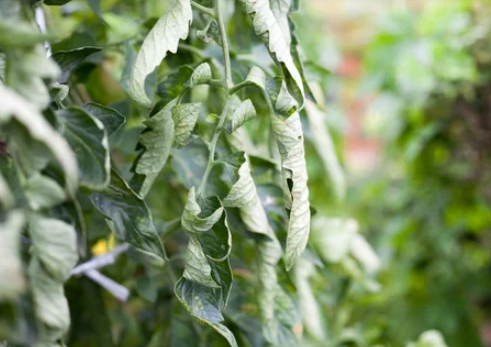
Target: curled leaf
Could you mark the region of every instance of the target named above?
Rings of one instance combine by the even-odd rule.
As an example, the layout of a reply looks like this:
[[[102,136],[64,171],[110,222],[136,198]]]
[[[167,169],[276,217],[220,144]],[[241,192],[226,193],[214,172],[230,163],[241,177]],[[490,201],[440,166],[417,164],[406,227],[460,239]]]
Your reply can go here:
[[[225,127],[226,131],[230,134],[234,132],[246,122],[252,118],[256,117],[256,111],[250,99],[247,99],[241,103],[235,111],[232,119]]]
[[[136,101],[144,105],[148,106],[152,103],[145,91],[145,81],[148,75],[154,71],[160,64],[162,60],[166,57],[168,52],[176,53],[179,41],[187,38],[189,31],[189,27],[192,20],[192,10],[190,0],[176,0],[173,6],[158,21],[145,39],[138,54],[134,65],[129,83],[129,87],[128,91],[131,97]]]
[[[282,165],[282,184],[286,199],[286,207],[291,210],[290,217],[286,248],[286,257],[287,269],[291,269],[297,259],[302,253],[307,245],[310,229],[310,212],[309,193],[307,185],[308,176],[305,159],[302,128],[299,114],[295,113],[284,120],[276,116],[272,116],[272,121],[273,129],[277,138]]]
[[[272,56],[279,64],[285,75],[289,90],[293,94],[302,106],[304,98],[304,90],[302,78],[293,60],[290,50],[291,37],[282,30],[282,26],[271,10],[269,0],[240,0],[244,5],[245,11],[253,17],[254,26],[256,34],[262,38],[267,45],[268,49]]]
[[[201,103],[188,103],[172,107],[172,116],[175,126],[174,137],[175,143],[179,146],[183,146],[189,139],[196,124],[198,119],[201,106]]]
[[[181,219],[181,223],[184,229],[189,232],[193,234],[201,234],[206,231],[210,230],[213,226],[221,217],[224,211],[223,207],[218,208],[211,214],[205,217],[200,216],[201,212],[201,208],[197,202],[196,197],[195,189],[196,188],[192,187],[188,195],[187,202]]]
[[[28,102],[20,96],[2,85],[0,85],[0,124],[7,123],[13,118],[23,125],[28,131],[32,138],[43,143],[48,147],[60,164],[65,175],[66,187],[69,192],[73,194],[78,184],[78,168],[75,156],[67,142],[60,134],[56,132],[38,111]]]

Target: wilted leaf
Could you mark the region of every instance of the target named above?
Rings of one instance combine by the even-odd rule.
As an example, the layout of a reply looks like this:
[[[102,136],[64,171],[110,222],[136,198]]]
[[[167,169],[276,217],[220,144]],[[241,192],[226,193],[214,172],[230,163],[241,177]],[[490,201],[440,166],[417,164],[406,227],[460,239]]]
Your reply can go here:
[[[246,99],[248,100],[243,101],[234,112],[233,118],[230,122],[226,124],[225,128],[229,134],[232,133],[240,127],[249,120],[256,116],[256,111],[250,99]]]
[[[46,176],[39,174],[35,174],[27,179],[24,186],[24,193],[31,209],[36,211],[45,208],[49,208],[57,205],[64,201],[66,197],[64,190],[60,187],[56,181]]]
[[[73,193],[78,185],[78,171],[76,159],[70,147],[64,138],[58,134],[42,116],[25,100],[14,92],[0,85],[0,124],[6,123],[12,119],[12,117],[22,124],[33,138],[45,144],[52,152],[62,167],[65,175],[66,184],[69,192]]]
[[[2,256],[2,260],[0,263],[0,302],[13,299],[26,290],[26,284],[20,251],[21,234],[24,223],[24,217],[21,211],[13,211],[6,215],[6,220],[0,224],[0,253]]]
[[[196,124],[199,116],[200,109],[202,105],[201,103],[189,103],[185,104],[182,104],[172,107],[172,117],[175,125],[174,138],[175,143],[179,146],[183,146],[189,139]]]
[[[31,236],[35,252],[35,255],[47,271],[49,275],[61,283],[68,278],[71,271],[78,261],[77,244],[77,237],[75,229],[70,225],[60,220],[50,218],[46,218],[38,215],[34,215],[29,218],[29,233]]]
[[[40,342],[51,343],[60,339],[67,333],[70,326],[70,316],[68,304],[64,294],[63,283],[51,277],[44,269],[38,260],[35,256],[31,261],[28,269],[36,311],[36,315],[38,320],[41,325]]]
[[[274,116],[272,118],[273,129],[277,138],[282,164],[282,184],[286,197],[286,207],[291,210],[286,248],[286,259],[287,269],[291,269],[297,259],[302,253],[306,246],[308,240],[310,229],[310,212],[309,193],[307,185],[308,176],[306,167],[303,140],[303,134],[299,113],[295,113],[285,120]]]
[[[304,90],[301,76],[294,62],[290,52],[290,47],[291,37],[283,32],[282,27],[272,11],[270,7],[269,0],[240,0],[244,5],[246,12],[250,14],[253,19],[256,34],[264,40],[272,56],[279,64],[285,74],[289,91],[293,94],[298,102],[302,105],[304,98]]]
[[[90,199],[95,207],[106,217],[109,226],[118,238],[127,242],[146,253],[151,255],[155,255],[165,260],[166,258],[165,252],[159,237],[153,224],[152,216],[145,202],[131,190],[125,181],[113,170],[111,174],[111,181],[108,187],[100,192],[95,192],[90,195]]]
[[[140,136],[139,141],[145,148],[138,158],[135,164],[134,171],[136,175],[132,180],[132,186],[136,186],[133,182],[138,182],[138,187],[136,188],[141,196],[145,197],[156,178],[166,163],[170,153],[174,139],[174,122],[172,118],[172,108],[176,102],[170,102],[151,118],[144,122],[148,127]]]
[[[344,198],[346,187],[345,177],[337,156],[332,139],[327,129],[324,119],[324,115],[311,100],[307,100],[305,106],[306,113],[308,117],[313,137],[313,143],[320,158],[321,159],[326,173],[329,177],[331,181],[331,185],[338,199],[342,200]]]
[[[168,52],[176,53],[179,41],[187,38],[190,24],[192,20],[192,10],[190,0],[176,0],[174,4],[167,13],[162,16],[149,33],[142,45],[135,62],[129,84],[129,93],[134,100],[144,105],[148,106],[152,103],[145,91],[145,81],[148,75],[154,71],[156,67],[160,65],[161,61],[166,57]]]
[[[56,113],[61,126],[61,131],[65,136],[76,154],[80,173],[81,184],[93,189],[102,189],[109,183],[110,177],[110,157],[107,133],[102,122],[82,109],[74,107],[60,110]]]

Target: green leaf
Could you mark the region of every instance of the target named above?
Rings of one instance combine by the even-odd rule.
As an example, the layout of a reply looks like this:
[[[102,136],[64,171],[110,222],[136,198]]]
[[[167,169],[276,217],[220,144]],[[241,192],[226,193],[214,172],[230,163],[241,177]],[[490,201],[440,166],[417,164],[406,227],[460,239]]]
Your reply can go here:
[[[172,72],[166,76],[164,80],[158,84],[157,91],[157,95],[162,98],[164,103],[167,103],[176,98],[180,95],[186,84],[189,80],[194,72],[193,68],[187,65],[185,65],[180,67],[177,71]]]
[[[297,258],[301,255],[305,248],[308,240],[310,229],[310,212],[309,193],[307,185],[308,176],[306,167],[302,127],[299,114],[295,113],[284,120],[276,116],[272,116],[272,123],[274,132],[277,138],[282,164],[282,184],[286,200],[286,206],[290,211],[290,217],[286,249],[286,259],[287,269],[291,269]]]
[[[82,109],[83,109],[93,117],[97,118],[103,123],[108,135],[112,134],[122,126],[126,122],[126,118],[117,111],[116,110],[96,103],[90,102],[82,105]]]
[[[70,316],[68,304],[64,294],[63,283],[51,277],[41,265],[36,256],[30,262],[28,270],[36,312],[37,319],[40,324],[40,343],[52,343],[62,338],[67,333],[70,326]]]
[[[224,211],[223,207],[217,208],[214,212],[209,215],[205,216],[201,216],[201,208],[196,200],[196,194],[195,189],[196,188],[192,187],[188,195],[187,202],[184,209],[181,220],[181,224],[184,229],[188,232],[194,234],[201,234],[211,229],[216,222],[220,219]]]
[[[174,140],[174,122],[172,118],[172,109],[175,104],[175,101],[169,103],[153,116],[143,123],[149,127],[140,135],[139,142],[144,148],[137,160],[134,167],[135,176],[132,181],[132,186],[136,187],[141,196],[145,197],[158,175],[167,162]]]
[[[151,214],[145,202],[129,188],[128,184],[113,170],[111,176],[111,182],[103,191],[90,194],[90,199],[94,206],[106,217],[108,224],[118,238],[131,244],[145,253],[152,255],[156,255],[165,260],[166,258],[165,251],[153,223]]]
[[[346,185],[344,174],[335,150],[334,144],[324,121],[325,116],[318,108],[316,104],[309,100],[307,100],[305,106],[305,110],[308,117],[313,138],[313,143],[322,162],[325,172],[330,178],[332,188],[335,193],[337,198],[341,200],[345,197]]]
[[[49,91],[45,83],[46,80],[55,80],[61,73],[60,69],[52,60],[47,58],[45,49],[42,45],[38,45],[28,50],[12,50],[7,52],[7,65],[6,84],[11,88],[35,105],[40,109],[44,109],[49,105],[51,98]]]
[[[46,176],[37,173],[28,178],[23,187],[25,195],[31,209],[35,211],[45,208],[49,208],[57,205],[64,201],[66,197],[64,190],[60,187],[56,181]]]
[[[232,120],[226,124],[225,129],[230,134],[234,132],[245,123],[252,118],[256,117],[256,111],[250,99],[246,99],[248,100],[243,101],[234,112]]]
[[[0,202],[5,210],[7,210],[13,207],[15,202],[14,196],[12,191],[7,182],[7,181],[4,176],[0,173]]]
[[[266,76],[264,72],[261,68],[255,66],[250,69],[250,70],[246,78],[246,82],[256,86],[261,89],[266,90]]]
[[[128,91],[131,97],[136,101],[144,105],[148,106],[152,103],[145,91],[145,81],[148,75],[154,71],[160,64],[162,60],[166,57],[168,52],[176,53],[179,41],[187,38],[189,31],[189,27],[192,20],[192,10],[190,0],[176,0],[174,4],[167,13],[164,14],[155,25],[145,39],[138,54],[133,68]]]
[[[65,174],[66,187],[70,194],[73,194],[78,184],[78,171],[76,159],[70,147],[64,138],[57,133],[37,110],[25,100],[14,92],[0,85],[0,125],[8,122],[13,118],[23,125],[28,131],[32,138],[45,144],[51,151],[60,164]]]
[[[40,32],[40,30],[35,26],[22,21],[14,20],[16,19],[2,19],[0,22],[0,45],[4,48],[29,48],[36,44],[44,42],[53,37]]]
[[[179,96],[183,95],[188,91],[198,85],[207,83],[208,81],[212,79],[212,73],[210,65],[207,63],[202,63],[194,69],[187,65],[180,67],[178,71],[170,73],[163,82],[159,83],[157,90],[157,94],[162,98],[164,102],[168,102]]]
[[[296,100],[302,105],[304,100],[304,90],[301,76],[294,62],[290,52],[290,47],[291,39],[290,35],[284,32],[285,26],[282,26],[270,8],[269,0],[240,0],[244,5],[245,11],[252,17],[256,34],[262,38],[267,45],[268,49],[272,56],[279,64],[285,75],[289,91],[294,95]],[[281,23],[285,22],[282,16]],[[286,18],[286,25],[289,26]]]
[[[80,173],[80,179],[82,184],[92,189],[102,189],[109,183],[110,177],[110,157],[108,140],[106,131],[102,122],[82,109],[74,107],[60,110],[55,112],[61,125],[60,129],[72,147],[76,154]]]
[[[195,126],[197,122],[202,104],[200,103],[189,103],[185,104],[182,104],[172,107],[172,116],[175,126],[174,136],[175,142],[179,147],[183,146],[187,142],[190,137]]]
[[[86,46],[65,51],[59,51],[53,54],[51,57],[60,67],[64,75],[62,83],[68,79],[68,74],[72,69],[76,67],[81,63],[88,57],[93,54],[101,51],[103,49],[100,47],[90,46]]]
[[[233,334],[227,327],[220,323],[224,320],[221,310],[223,303],[220,299],[219,289],[211,288],[202,285],[188,280],[182,277],[176,284],[175,289],[176,295],[185,308],[195,317],[199,320],[209,325],[224,337],[230,345],[232,347],[238,347],[237,343]]]
[[[0,254],[2,254],[2,260],[0,263],[0,287],[0,302],[7,300],[12,300],[24,292],[26,288],[26,284],[20,250],[21,235],[24,223],[24,217],[21,211],[13,211],[7,214],[5,221],[0,224]]]
[[[196,236],[191,236],[189,241],[188,246],[186,253],[186,263],[183,275],[183,277],[191,281],[202,284],[204,286],[212,288],[221,288],[214,280],[211,275],[212,269],[204,253],[200,243]]]
[[[38,215],[34,215],[29,218],[29,232],[33,243],[35,254],[39,261],[51,276],[61,283],[69,277],[71,271],[78,261],[77,244],[77,237],[75,229],[70,225],[60,220],[42,217]]]

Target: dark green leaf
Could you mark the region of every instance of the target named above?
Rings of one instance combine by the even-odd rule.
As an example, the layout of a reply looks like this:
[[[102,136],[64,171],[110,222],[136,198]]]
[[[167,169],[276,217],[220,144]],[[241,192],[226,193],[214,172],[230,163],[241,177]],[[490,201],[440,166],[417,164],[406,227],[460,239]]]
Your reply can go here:
[[[90,199],[95,207],[107,218],[108,224],[118,238],[127,242],[147,253],[156,255],[162,259],[166,259],[165,252],[160,239],[154,227],[151,214],[145,202],[132,191],[124,180],[112,169],[111,180],[110,185],[102,191],[90,194]]]
[[[65,136],[76,154],[81,178],[81,183],[92,189],[102,189],[109,183],[110,177],[110,155],[107,134],[101,121],[80,108],[71,107],[71,108],[60,110],[56,113],[61,125],[61,131]]]
[[[108,135],[110,135],[120,128],[126,121],[125,117],[118,112],[114,109],[95,103],[90,102],[82,105],[83,109],[92,116],[98,119],[103,123]]]

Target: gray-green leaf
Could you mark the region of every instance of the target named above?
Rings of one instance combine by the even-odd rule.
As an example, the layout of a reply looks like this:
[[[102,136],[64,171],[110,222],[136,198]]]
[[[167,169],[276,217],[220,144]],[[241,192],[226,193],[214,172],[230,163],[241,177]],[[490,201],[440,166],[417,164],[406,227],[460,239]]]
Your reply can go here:
[[[245,10],[253,18],[254,26],[256,34],[264,40],[271,54],[285,73],[287,83],[290,91],[301,104],[303,104],[304,96],[304,90],[301,76],[294,62],[290,52],[290,47],[291,37],[282,30],[282,26],[271,10],[269,0],[239,0],[244,4]],[[289,83],[291,77],[293,83]]]
[[[175,126],[174,136],[175,142],[179,147],[183,146],[189,139],[196,124],[199,116],[200,109],[202,104],[200,103],[188,103],[186,104],[181,104],[172,108],[172,116]]]
[[[234,112],[232,120],[226,124],[225,128],[228,133],[231,134],[249,120],[256,117],[256,111],[250,99],[246,99],[248,100],[243,101]]]
[[[219,208],[210,215],[205,217],[200,216],[201,212],[201,208],[197,202],[196,197],[195,189],[196,188],[192,187],[188,195],[187,202],[185,206],[181,220],[181,224],[186,231],[193,234],[201,234],[211,229],[216,222],[220,219],[224,210],[223,207]]]
[[[51,343],[62,338],[68,330],[70,325],[70,317],[68,303],[64,293],[63,283],[51,277],[41,265],[37,257],[34,257],[31,261],[28,268],[37,319],[41,323],[40,342]]]
[[[57,111],[57,115],[61,126],[60,130],[65,136],[72,148],[76,153],[80,174],[81,183],[86,186],[92,189],[102,189],[109,183],[110,177],[110,157],[107,133],[102,122],[82,109],[74,107]]]
[[[139,141],[145,148],[143,152],[139,157],[136,163],[134,170],[136,174],[131,183],[139,181],[137,191],[143,197],[145,197],[153,183],[164,166],[169,156],[174,140],[174,123],[172,117],[172,108],[175,104],[175,100],[164,107],[156,114],[143,123],[149,128],[140,135]]]
[[[43,142],[52,152],[64,171],[67,189],[72,195],[78,184],[78,171],[77,162],[75,156],[67,142],[62,136],[58,134],[37,110],[28,102],[14,92],[1,85],[0,86],[0,124],[7,123],[13,117],[27,129],[33,139]]]
[[[35,211],[45,208],[49,208],[57,205],[64,201],[66,197],[64,190],[60,187],[56,181],[46,176],[37,173],[27,179],[24,186],[24,193],[31,209]]]
[[[78,261],[77,242],[77,237],[75,229],[70,225],[60,220],[41,217],[42,216],[34,215],[29,218],[29,232],[31,236],[36,256],[52,277],[61,283],[68,278],[71,271]]]
[[[0,224],[0,253],[2,256],[2,260],[0,263],[0,302],[4,300],[11,300],[26,290],[26,285],[20,251],[20,244],[22,229],[24,222],[24,217],[21,211],[12,211],[7,216],[5,221]]]
[[[156,255],[165,260],[166,258],[165,251],[153,223],[151,214],[145,202],[129,188],[128,184],[113,170],[111,176],[111,182],[103,191],[92,193],[90,199],[95,207],[106,217],[108,224],[118,238],[127,242],[149,255]]]
[[[189,31],[189,27],[192,20],[192,10],[190,0],[176,0],[175,4],[171,7],[169,11],[162,16],[152,29],[144,41],[138,54],[133,68],[128,91],[131,97],[136,101],[144,105],[148,106],[152,103],[145,91],[145,81],[148,75],[154,71],[166,56],[168,52],[176,53],[179,41],[187,38]]]
[[[297,258],[301,255],[305,248],[307,243],[310,230],[310,212],[309,193],[307,185],[308,176],[306,167],[302,127],[299,113],[295,113],[285,120],[272,115],[272,125],[277,138],[282,165],[282,184],[286,200],[286,207],[291,210],[290,217],[286,248],[286,259],[287,269],[291,269]]]

